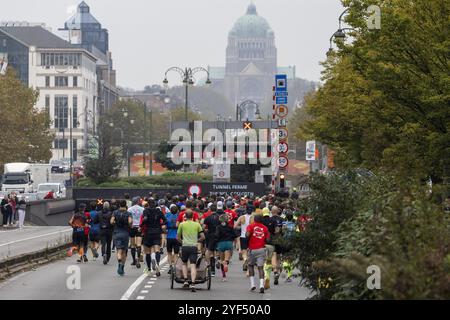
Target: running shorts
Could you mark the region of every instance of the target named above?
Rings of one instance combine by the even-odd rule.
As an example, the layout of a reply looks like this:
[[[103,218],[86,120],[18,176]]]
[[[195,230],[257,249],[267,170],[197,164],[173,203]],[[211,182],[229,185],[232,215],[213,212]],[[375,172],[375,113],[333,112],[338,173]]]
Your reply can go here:
[[[183,263],[187,263],[188,261],[188,259],[191,264],[195,264],[197,262],[198,252],[198,248],[196,247],[187,246],[183,246],[181,250],[181,259]]]
[[[210,251],[216,251],[217,245],[217,241],[213,238],[215,237],[207,236],[205,238],[205,244],[206,248]]]
[[[245,237],[241,237],[240,240],[240,244],[241,250],[247,250],[248,248],[248,239]]]
[[[129,232],[119,231],[121,232],[114,232],[113,237],[114,244],[117,250],[128,250],[129,240]]]
[[[262,249],[253,250],[249,250],[248,259],[248,265],[251,266],[263,267],[265,262],[266,256],[266,249],[262,248]]]
[[[233,242],[231,241],[222,241],[217,243],[217,251],[222,252],[228,251],[232,251],[233,249]]]
[[[130,236],[131,238],[138,237],[142,237],[142,235],[140,231],[139,232],[139,227],[134,227],[132,228],[131,228],[130,232]]]
[[[91,233],[93,232],[89,233],[89,241],[94,242],[99,242],[100,240],[100,233]]]
[[[86,239],[85,235],[84,230],[79,232],[75,231],[73,233],[73,244],[76,246],[83,246],[85,243]]]
[[[174,254],[179,254],[180,250],[180,244],[178,240],[172,238],[173,239],[168,238],[170,239],[167,239],[167,250],[169,253],[174,252]]]
[[[146,234],[144,238],[143,245],[149,248],[153,246],[161,246],[161,234]]]

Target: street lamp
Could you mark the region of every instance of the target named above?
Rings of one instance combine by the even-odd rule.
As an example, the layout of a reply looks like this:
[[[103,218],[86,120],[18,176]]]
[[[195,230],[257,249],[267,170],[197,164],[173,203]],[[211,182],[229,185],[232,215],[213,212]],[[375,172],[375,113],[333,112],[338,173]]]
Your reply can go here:
[[[327,53],[327,56],[330,56],[333,52],[333,39],[341,40],[343,41],[345,40],[347,36],[345,32],[348,31],[357,31],[353,28],[342,28],[342,24],[344,15],[351,9],[347,8],[339,17],[338,19],[339,23],[339,27],[337,31],[330,37],[330,47]]]
[[[256,110],[255,113],[255,117],[258,121],[259,120],[261,115],[259,105],[255,102],[251,100],[246,100],[236,106],[236,121],[242,121],[242,113],[246,110],[248,115],[248,109],[250,106],[254,106]]]
[[[210,74],[208,70],[202,67],[191,68],[187,68],[183,69],[176,67],[171,67],[166,71],[164,81],[163,79],[163,83],[166,87],[169,82],[167,76],[169,72],[174,71],[180,74],[182,82],[185,86],[185,120],[188,121],[188,91],[189,85],[193,86],[195,82],[194,81],[194,74],[201,72],[205,72],[207,75],[206,85],[210,85],[212,83],[210,79]]]

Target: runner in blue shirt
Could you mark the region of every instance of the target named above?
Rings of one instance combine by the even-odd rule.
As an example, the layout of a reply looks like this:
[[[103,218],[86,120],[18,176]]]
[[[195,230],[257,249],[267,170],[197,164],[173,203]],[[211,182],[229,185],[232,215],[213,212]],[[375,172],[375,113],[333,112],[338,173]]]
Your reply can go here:
[[[177,221],[179,213],[178,207],[175,203],[170,206],[170,212],[166,213],[167,225],[167,244],[168,260],[170,265],[174,267],[178,255],[180,250],[180,244],[177,238]],[[172,271],[172,268],[169,269],[169,275]]]

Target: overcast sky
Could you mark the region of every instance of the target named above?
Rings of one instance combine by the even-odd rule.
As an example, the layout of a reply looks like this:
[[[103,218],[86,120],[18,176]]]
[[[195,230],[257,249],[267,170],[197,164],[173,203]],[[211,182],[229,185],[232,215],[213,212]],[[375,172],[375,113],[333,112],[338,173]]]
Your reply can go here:
[[[245,13],[250,0],[85,0],[91,8],[91,12],[109,32],[110,45],[117,73],[117,80],[119,85],[141,90],[146,84],[161,84],[166,69],[172,66],[223,66],[225,62],[225,54],[228,33],[237,19]],[[321,68],[319,62],[325,59],[330,37],[337,28],[337,19],[343,9],[339,0],[254,0],[259,14],[267,19],[275,33],[279,66],[297,65],[297,77],[319,81]],[[64,23],[81,0],[13,0],[2,6],[0,21],[19,21],[44,22],[56,32]],[[177,78],[172,76],[172,84],[176,84]]]

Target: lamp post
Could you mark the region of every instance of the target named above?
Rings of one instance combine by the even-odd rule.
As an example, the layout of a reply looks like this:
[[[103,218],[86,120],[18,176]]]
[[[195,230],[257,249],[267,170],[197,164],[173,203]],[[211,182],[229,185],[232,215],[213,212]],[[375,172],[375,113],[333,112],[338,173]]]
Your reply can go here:
[[[339,27],[337,31],[330,37],[330,47],[327,53],[327,56],[330,56],[333,51],[333,39],[344,40],[346,39],[346,31],[356,31],[356,29],[352,28],[342,28],[342,24],[344,15],[351,9],[349,8],[348,8],[342,12],[338,19],[339,23]]]
[[[206,85],[210,85],[212,83],[210,79],[210,74],[208,70],[202,67],[190,68],[185,68],[184,70],[178,67],[171,67],[166,71],[164,81],[163,79],[163,83],[166,87],[169,83],[167,78],[168,72],[174,71],[180,74],[182,81],[185,86],[185,120],[188,121],[188,90],[190,85],[194,85],[194,74],[201,72],[205,72],[207,75]]]

